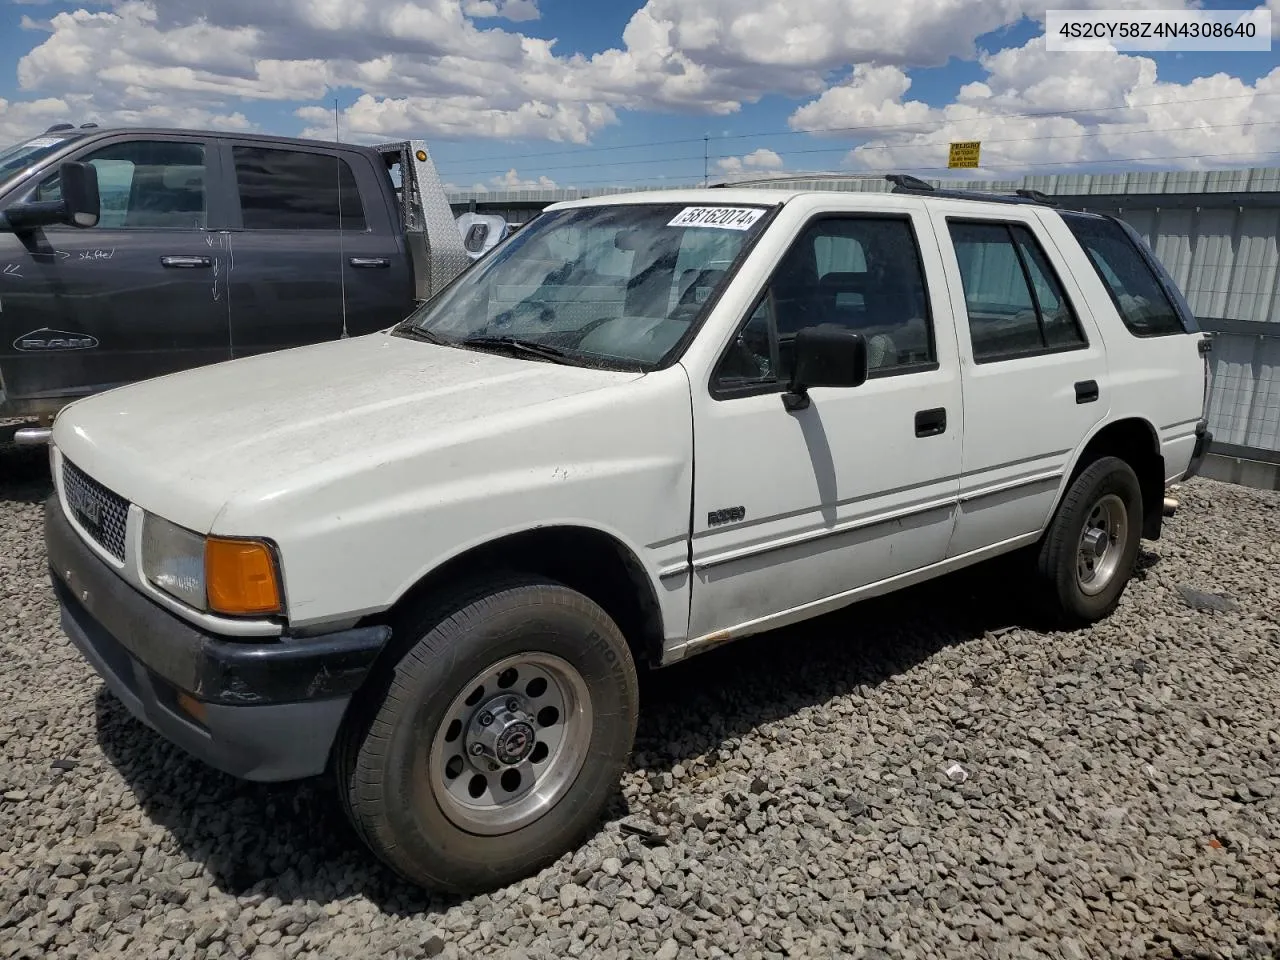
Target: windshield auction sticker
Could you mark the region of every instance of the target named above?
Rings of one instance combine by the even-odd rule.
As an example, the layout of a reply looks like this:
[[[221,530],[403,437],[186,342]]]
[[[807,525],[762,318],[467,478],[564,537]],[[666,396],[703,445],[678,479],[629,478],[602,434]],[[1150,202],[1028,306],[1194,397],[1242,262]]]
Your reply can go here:
[[[743,231],[747,230],[765,214],[766,210],[762,208],[739,208],[738,207],[687,207],[668,223],[668,227],[707,227]]]
[[[40,149],[56,145],[61,143],[67,138],[63,137],[50,136],[33,139],[22,145],[26,148],[33,149]]]

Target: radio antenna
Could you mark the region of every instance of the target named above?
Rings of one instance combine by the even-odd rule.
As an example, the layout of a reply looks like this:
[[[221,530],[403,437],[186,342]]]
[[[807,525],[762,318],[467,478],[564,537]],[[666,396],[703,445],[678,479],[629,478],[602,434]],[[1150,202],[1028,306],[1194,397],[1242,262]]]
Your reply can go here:
[[[341,173],[343,161],[340,155],[335,154],[335,172],[337,179],[339,262],[340,292],[342,304],[342,326],[341,339],[349,338],[345,281],[346,262],[344,241],[342,179]],[[338,98],[334,97],[334,106],[335,143],[340,143],[339,111]]]

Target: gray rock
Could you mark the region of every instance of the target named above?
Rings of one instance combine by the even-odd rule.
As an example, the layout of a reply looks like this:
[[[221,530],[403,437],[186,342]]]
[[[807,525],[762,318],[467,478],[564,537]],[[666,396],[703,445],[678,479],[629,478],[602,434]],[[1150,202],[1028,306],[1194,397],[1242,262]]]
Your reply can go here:
[[[1203,591],[1184,585],[1179,585],[1177,589],[1185,604],[1192,609],[1199,610],[1221,612],[1233,612],[1239,609],[1238,604],[1230,598],[1217,594]]]
[[[1182,508],[1157,543],[1143,543],[1142,569],[1111,616],[1087,629],[1038,632],[1014,587],[985,568],[720,652],[657,678],[645,699],[635,761],[618,784],[625,813],[532,879],[481,897],[438,897],[394,879],[332,824],[324,784],[244,785],[194,762],[129,717],[61,634],[41,542],[40,491],[21,493],[0,461],[0,665],[0,794],[0,891],[0,958],[153,957],[169,960],[303,960],[312,956],[515,960],[854,957],[874,960],[974,955],[992,960],[1178,957],[1263,960],[1280,950],[1272,893],[1279,888],[1280,712],[1255,707],[1279,702],[1280,494],[1196,480],[1179,492]],[[1237,609],[1191,613],[1178,587],[1209,587]],[[53,769],[59,758],[76,758],[75,771]]]

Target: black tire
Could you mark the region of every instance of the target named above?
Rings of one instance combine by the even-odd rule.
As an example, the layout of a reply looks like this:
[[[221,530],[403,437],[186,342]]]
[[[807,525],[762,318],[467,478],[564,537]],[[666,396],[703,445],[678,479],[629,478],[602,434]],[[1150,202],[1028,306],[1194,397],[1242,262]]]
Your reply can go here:
[[[1086,625],[1106,618],[1115,610],[1133,573],[1141,541],[1143,502],[1140,482],[1132,467],[1124,460],[1114,457],[1103,457],[1087,466],[1069,487],[1039,547],[1036,566],[1047,611],[1057,621],[1067,626]],[[1098,592],[1090,594],[1082,583],[1078,568],[1082,538],[1095,508],[1105,498],[1114,498],[1122,503],[1126,515],[1123,536],[1116,559],[1115,569]]]
[[[458,589],[398,625],[413,644],[360,705],[336,747],[334,768],[343,805],[357,833],[373,852],[405,879],[435,891],[463,894],[483,892],[526,878],[578,845],[598,823],[618,783],[634,743],[638,711],[638,686],[635,663],[623,634],[607,614],[590,599],[558,583],[539,578],[511,577]],[[557,656],[576,669],[589,695],[591,718],[579,727],[591,736],[579,769],[551,807],[529,823],[497,836],[463,830],[450,818],[434,787],[430,770],[433,744],[455,698],[466,692],[473,678],[507,657],[534,654]]]

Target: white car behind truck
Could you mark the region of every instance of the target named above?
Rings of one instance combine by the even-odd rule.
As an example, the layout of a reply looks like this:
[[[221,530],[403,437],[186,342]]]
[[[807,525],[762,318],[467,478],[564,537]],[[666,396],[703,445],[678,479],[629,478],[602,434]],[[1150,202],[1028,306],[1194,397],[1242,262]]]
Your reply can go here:
[[[428,887],[471,892],[518,880],[559,857],[593,830],[630,754],[637,717],[637,669],[669,665],[702,651],[1017,550],[1023,553],[1048,609],[1078,626],[1106,617],[1120,601],[1142,539],[1160,537],[1166,486],[1195,474],[1206,447],[1206,342],[1175,285],[1132,229],[1112,218],[1063,211],[1029,197],[973,199],[900,178],[889,194],[711,189],[614,197],[555,204],[398,326],[379,333],[213,365],[121,388],[71,404],[56,420],[50,452],[57,490],[47,504],[47,551],[66,633],[132,713],[205,762],[248,780],[285,780],[329,773],[361,838],[401,875]]]

